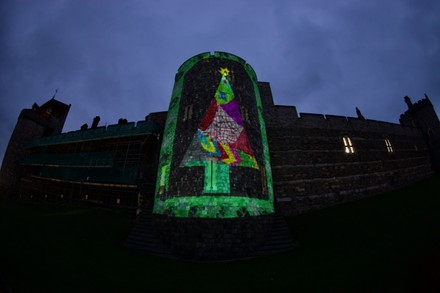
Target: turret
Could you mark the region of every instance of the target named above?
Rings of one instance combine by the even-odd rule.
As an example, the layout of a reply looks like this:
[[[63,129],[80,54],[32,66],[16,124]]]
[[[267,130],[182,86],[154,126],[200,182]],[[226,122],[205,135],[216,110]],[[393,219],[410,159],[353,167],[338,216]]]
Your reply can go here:
[[[216,259],[241,257],[248,256],[262,241],[273,218],[273,192],[269,153],[256,76],[252,68],[242,59],[231,54],[217,52],[213,55],[207,53],[198,55],[185,62],[178,71],[169,108],[161,150],[154,208],[155,222],[163,238],[177,254],[193,258],[209,258]]]
[[[21,170],[20,166],[20,162],[25,154],[25,149],[27,145],[32,139],[47,136],[55,135],[61,133],[69,110],[70,106],[58,101],[54,97],[41,106],[34,103],[31,109],[23,109],[20,114],[16,125],[10,139],[4,156],[0,174],[0,191],[4,197],[11,197],[18,196],[18,189]]]
[[[400,116],[400,121],[401,125],[419,128],[422,132],[428,146],[430,152],[432,165],[434,170],[440,171],[440,123],[435,110],[428,96],[424,94],[425,98],[424,98],[413,104],[408,96],[405,96],[404,100],[408,106],[408,110]]]

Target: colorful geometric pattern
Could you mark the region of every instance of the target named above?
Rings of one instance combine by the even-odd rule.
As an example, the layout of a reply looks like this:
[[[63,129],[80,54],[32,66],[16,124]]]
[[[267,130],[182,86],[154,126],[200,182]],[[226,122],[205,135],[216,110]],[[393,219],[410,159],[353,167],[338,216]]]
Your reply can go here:
[[[219,71],[222,75],[220,83],[208,109],[198,128],[197,132],[181,163],[181,167],[200,165],[204,162],[215,160],[219,164],[224,164],[258,169],[258,165],[250,145],[238,104],[236,102],[233,91],[226,77],[230,71],[226,68],[221,68]]]
[[[173,90],[172,97],[168,112],[162,143],[156,185],[156,193],[153,213],[182,218],[190,217],[209,218],[235,218],[243,216],[242,210],[246,210],[250,216],[257,216],[274,213],[273,183],[270,166],[270,159],[265,124],[261,111],[262,105],[256,75],[252,68],[242,59],[234,55],[216,51],[213,56],[208,52],[193,57],[188,60],[179,68]],[[217,163],[217,159],[213,158],[208,161],[197,161],[206,159],[206,154],[198,139],[193,141],[187,151],[187,161],[191,162],[184,166],[203,166],[205,170],[205,190],[212,188],[216,184],[218,190],[217,194],[202,195],[196,192],[188,196],[180,196],[174,193],[169,193],[168,187],[180,178],[173,177],[173,163],[176,131],[179,120],[179,113],[184,82],[187,72],[202,60],[209,60],[211,58],[236,62],[245,70],[247,76],[251,79],[257,110],[256,116],[251,116],[258,123],[261,137],[262,147],[263,165],[259,167],[263,184],[263,193],[268,199],[231,195],[226,191],[229,186],[229,170],[230,165]],[[212,177],[217,181],[207,180],[207,170],[214,166],[212,174],[218,174]],[[219,72],[223,75],[228,75],[230,70],[221,68]],[[236,143],[243,146],[241,136]],[[191,149],[201,151],[191,153]]]
[[[222,108],[218,106],[216,114],[212,122],[209,127],[202,132],[206,135],[217,141],[219,143],[227,145],[233,144],[238,138],[244,127],[235,122],[235,120],[230,117]]]

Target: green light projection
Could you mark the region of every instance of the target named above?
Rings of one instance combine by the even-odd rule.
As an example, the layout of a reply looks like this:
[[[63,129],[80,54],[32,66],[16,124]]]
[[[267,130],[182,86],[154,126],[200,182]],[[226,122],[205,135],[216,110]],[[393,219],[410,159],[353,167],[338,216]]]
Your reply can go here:
[[[273,213],[273,191],[267,138],[255,72],[243,59],[227,53],[215,52],[214,57],[207,53],[195,56],[184,63],[178,70],[169,109],[162,143],[156,188],[154,213],[178,217],[225,218],[233,218],[247,215],[254,216]],[[227,78],[230,71],[226,68],[220,68],[221,79],[214,97],[179,167],[204,167],[203,195],[185,196],[176,196],[168,193],[170,176],[170,168],[173,157],[173,148],[183,84],[186,72],[190,70],[194,65],[202,60],[215,57],[235,61],[241,64],[251,79],[258,111],[258,117],[261,135],[264,162],[263,166],[258,166],[251,147],[249,143],[241,114],[234,98],[234,94]],[[260,169],[263,186],[262,194],[267,194],[267,199],[253,198],[244,196],[230,195],[230,166]]]

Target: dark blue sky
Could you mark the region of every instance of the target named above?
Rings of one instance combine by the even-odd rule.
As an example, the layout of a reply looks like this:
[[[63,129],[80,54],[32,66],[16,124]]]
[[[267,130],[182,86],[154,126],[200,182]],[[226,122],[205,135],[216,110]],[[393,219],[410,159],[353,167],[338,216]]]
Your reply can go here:
[[[213,1],[167,0],[161,1],[37,0],[1,0],[0,5],[0,90],[1,95],[0,154],[2,158],[20,110],[31,106],[35,102],[42,104],[52,97],[55,89],[59,88],[57,99],[72,106],[63,131],[78,130],[83,123],[90,124],[95,115],[101,116],[100,125],[113,124],[122,117],[132,121],[142,120],[150,112],[167,110],[176,71],[185,60],[201,52],[226,51],[242,57],[254,68],[260,81],[270,81],[276,105],[296,105],[298,111],[349,116],[355,116],[355,106],[359,107],[366,118],[398,123],[399,115],[407,109],[402,97],[409,95],[414,102],[427,93],[438,112],[440,107],[440,1],[407,0],[355,1],[258,1],[233,0]]]

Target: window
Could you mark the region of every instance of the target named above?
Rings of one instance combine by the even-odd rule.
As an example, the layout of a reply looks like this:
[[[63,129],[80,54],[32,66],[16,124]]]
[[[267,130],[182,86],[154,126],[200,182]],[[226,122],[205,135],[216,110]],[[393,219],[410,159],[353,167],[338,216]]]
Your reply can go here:
[[[345,150],[345,153],[349,154],[353,154],[354,152],[353,144],[352,144],[351,140],[348,136],[344,136],[343,139],[344,146]]]
[[[169,165],[164,165],[163,167],[162,165],[161,171],[159,187],[159,193],[160,195],[164,194],[166,185],[167,181],[166,183],[167,170]]]
[[[54,110],[50,107],[48,107],[45,111],[43,115],[46,117],[52,116],[51,115],[53,111]]]
[[[391,153],[393,152],[393,149],[391,144],[389,140],[389,139],[386,138],[384,141],[385,141],[385,144],[388,152]]]
[[[189,105],[185,107],[183,121],[190,120],[191,120],[192,117],[193,105]]]
[[[242,106],[241,108],[240,106],[241,114],[244,121],[249,122],[249,118],[248,111],[245,107]]]

